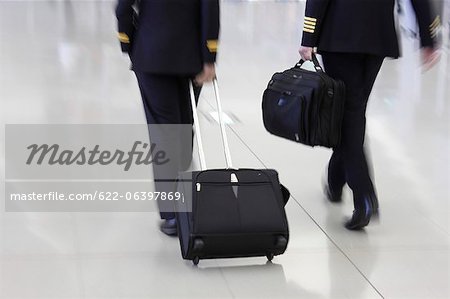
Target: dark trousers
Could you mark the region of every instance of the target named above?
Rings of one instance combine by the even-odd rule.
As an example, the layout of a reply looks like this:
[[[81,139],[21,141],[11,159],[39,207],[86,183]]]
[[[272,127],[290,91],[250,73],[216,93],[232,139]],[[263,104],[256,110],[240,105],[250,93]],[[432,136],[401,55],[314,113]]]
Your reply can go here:
[[[333,78],[342,80],[346,86],[346,100],[342,131],[342,138],[340,146],[334,149],[328,168],[328,182],[332,190],[341,190],[346,183],[352,188],[356,209],[359,203],[358,199],[365,195],[374,193],[375,189],[371,179],[369,168],[364,149],[364,144],[366,124],[366,119],[365,115],[368,100],[375,81],[384,59],[383,57],[365,54],[335,53],[328,53],[322,53],[322,55],[325,71]]]
[[[168,192],[175,191],[175,181],[179,172],[188,168],[192,158],[192,127],[193,121],[192,110],[189,87],[190,76],[164,75],[145,73],[136,71],[135,73],[137,78],[144,106],[147,122],[150,125],[169,125],[182,124],[191,125],[189,134],[187,135],[185,130],[177,130],[177,126],[149,126],[149,133],[151,142],[163,148],[171,158],[171,162],[166,165],[153,166],[153,170],[155,181],[155,191],[162,192]],[[168,202],[158,201],[161,219],[171,219],[175,217]],[[197,103],[201,88],[193,86]]]

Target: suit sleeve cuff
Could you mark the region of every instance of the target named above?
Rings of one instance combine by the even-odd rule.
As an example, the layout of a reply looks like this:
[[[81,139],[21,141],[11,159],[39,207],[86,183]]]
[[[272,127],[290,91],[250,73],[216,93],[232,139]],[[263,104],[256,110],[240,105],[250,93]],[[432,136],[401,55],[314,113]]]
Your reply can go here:
[[[427,29],[425,29],[421,30],[421,46],[424,47],[434,47],[436,43],[436,39],[438,34],[441,27],[441,25],[440,16],[437,16],[429,26]]]
[[[303,32],[302,41],[302,45],[308,47],[313,47],[317,46],[317,33],[319,29],[318,26],[317,22],[317,18],[306,16],[304,17]]]
[[[130,39],[129,37],[126,33],[122,32],[118,32],[118,34],[117,36],[120,42],[122,51],[123,52],[125,53],[130,51]]]
[[[303,31],[302,42],[302,46],[309,47],[316,47],[317,45],[317,37],[311,34],[304,32]]]
[[[205,42],[205,46],[203,52],[203,59],[204,63],[214,63],[216,60],[217,53],[218,49],[218,40],[216,39],[210,39]]]

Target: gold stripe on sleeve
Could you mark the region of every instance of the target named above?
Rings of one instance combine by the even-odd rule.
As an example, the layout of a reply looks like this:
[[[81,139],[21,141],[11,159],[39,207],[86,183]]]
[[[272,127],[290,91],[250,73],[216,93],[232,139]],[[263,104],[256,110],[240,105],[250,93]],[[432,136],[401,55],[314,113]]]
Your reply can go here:
[[[430,30],[431,37],[434,38],[437,36],[438,32],[438,28],[437,28],[433,30]]]
[[[207,47],[210,52],[213,53],[217,52],[218,46],[218,40],[207,40]]]
[[[440,25],[440,16],[437,16],[434,20],[430,25],[429,27],[431,28],[431,29]]]
[[[304,18],[306,22],[307,21],[315,22],[318,20],[315,18],[305,16]]]
[[[120,32],[118,34],[118,38],[120,42],[125,43],[130,43],[130,40],[127,34]]]

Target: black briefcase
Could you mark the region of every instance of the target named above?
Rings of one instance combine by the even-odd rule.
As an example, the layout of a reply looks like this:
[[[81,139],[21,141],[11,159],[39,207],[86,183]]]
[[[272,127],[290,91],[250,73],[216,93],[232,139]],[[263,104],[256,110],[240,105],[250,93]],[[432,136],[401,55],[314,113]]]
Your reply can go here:
[[[219,120],[227,165],[226,169],[206,169],[195,103],[192,103],[194,120],[202,170],[182,174],[179,179],[178,186],[179,192],[188,196],[191,209],[186,209],[186,202],[177,202],[176,215],[182,258],[192,260],[196,266],[200,259],[242,257],[265,256],[271,261],[275,255],[283,254],[287,247],[289,236],[288,224],[284,208],[290,196],[289,191],[279,183],[277,171],[268,169],[232,169],[231,161],[225,129],[222,118],[221,106],[218,91],[217,81],[214,80],[214,87],[218,109]],[[194,99],[193,92],[191,84],[191,99]]]
[[[342,81],[332,79],[322,69],[315,55],[313,53],[314,72],[300,68],[305,61],[301,60],[294,67],[283,72],[275,73],[269,83],[263,95],[262,109],[265,128],[272,134],[310,146],[322,146],[332,148],[336,147],[340,144],[342,120],[344,112],[345,96],[345,87]]]

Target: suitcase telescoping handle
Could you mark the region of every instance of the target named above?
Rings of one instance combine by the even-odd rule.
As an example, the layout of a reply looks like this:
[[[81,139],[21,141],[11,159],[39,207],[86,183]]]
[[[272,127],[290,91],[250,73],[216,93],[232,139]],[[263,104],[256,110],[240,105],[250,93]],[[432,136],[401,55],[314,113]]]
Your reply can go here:
[[[218,116],[218,120],[220,127],[223,146],[227,169],[232,168],[232,162],[231,157],[226,130],[223,118],[222,109],[217,78],[213,79],[213,86],[215,94]],[[195,131],[198,148],[200,160],[200,166],[201,170],[207,170],[205,155],[202,140],[197,109],[192,80],[189,84],[191,102],[193,114]]]
[[[312,53],[312,61],[317,72],[323,72],[323,70],[315,54],[316,53]],[[301,59],[295,66],[295,68],[301,68],[302,66],[305,62],[305,60]]]
[[[205,156],[203,148],[202,138],[199,125],[199,121],[198,116],[195,98],[195,95],[192,81],[189,81],[189,85],[191,104],[192,108],[193,116],[195,131],[195,135],[197,143],[199,153],[200,167],[201,170],[206,170],[206,165]]]

